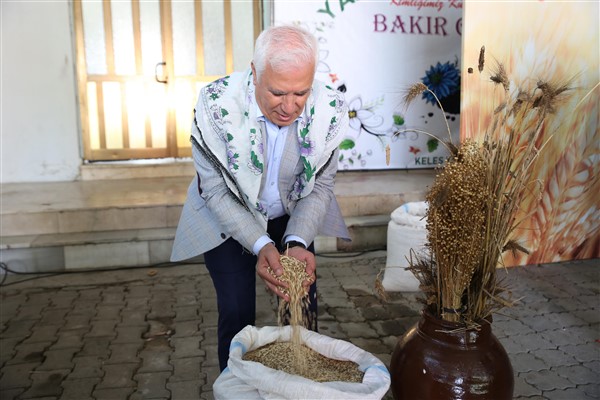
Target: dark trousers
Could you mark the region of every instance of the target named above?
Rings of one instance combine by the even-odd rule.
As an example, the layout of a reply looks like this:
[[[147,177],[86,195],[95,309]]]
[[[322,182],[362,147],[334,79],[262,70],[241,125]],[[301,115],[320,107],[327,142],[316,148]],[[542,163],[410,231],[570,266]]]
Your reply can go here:
[[[256,309],[256,269],[257,257],[243,248],[238,242],[230,238],[219,246],[205,253],[204,260],[213,282],[216,291],[218,310],[218,353],[220,369],[222,372],[227,365],[230,343],[234,336],[247,325],[255,325]],[[286,216],[269,221],[267,231],[281,252],[280,244],[290,216]],[[309,312],[316,318],[313,325],[316,331],[317,302],[315,281],[311,287],[309,293],[310,305]],[[314,245],[310,244],[309,250],[314,253]]]

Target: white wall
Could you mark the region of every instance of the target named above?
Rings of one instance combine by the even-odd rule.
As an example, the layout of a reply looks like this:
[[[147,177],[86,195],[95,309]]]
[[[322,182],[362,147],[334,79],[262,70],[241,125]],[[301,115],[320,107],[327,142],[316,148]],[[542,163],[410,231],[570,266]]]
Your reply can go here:
[[[82,160],[80,155],[74,51],[72,45],[71,2],[63,1],[10,2],[0,1],[2,23],[1,28],[1,138],[0,183],[73,180],[77,178]]]

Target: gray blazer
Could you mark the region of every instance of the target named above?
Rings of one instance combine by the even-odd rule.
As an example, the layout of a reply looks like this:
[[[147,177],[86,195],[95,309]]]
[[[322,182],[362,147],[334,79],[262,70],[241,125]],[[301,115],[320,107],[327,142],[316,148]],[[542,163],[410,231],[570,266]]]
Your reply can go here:
[[[250,252],[257,239],[266,233],[259,221],[232,197],[228,195],[226,186],[222,178],[211,164],[196,147],[192,144],[192,155],[197,173],[190,185],[177,229],[170,261],[182,261],[198,256],[218,246],[231,236]],[[284,148],[279,173],[279,191],[286,213],[291,216],[284,237],[291,234],[301,237],[308,243],[312,243],[317,235],[332,236],[350,240],[349,234],[333,191],[338,162],[338,150],[333,151],[329,162],[317,175],[313,191],[307,196],[297,201],[289,201],[288,196],[292,190],[295,177],[304,170],[300,158],[299,144],[295,134],[296,128],[295,123],[290,129]],[[267,127],[262,126],[263,137]]]

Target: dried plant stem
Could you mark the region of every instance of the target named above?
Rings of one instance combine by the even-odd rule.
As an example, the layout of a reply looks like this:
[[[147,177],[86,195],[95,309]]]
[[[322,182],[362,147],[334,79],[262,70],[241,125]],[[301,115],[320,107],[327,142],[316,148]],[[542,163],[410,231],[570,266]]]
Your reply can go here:
[[[409,129],[405,129],[397,131],[396,134],[398,134],[408,132],[413,132],[423,134],[428,136],[437,140],[444,145],[450,154],[453,154],[453,150],[451,146],[449,146],[446,142],[439,140],[437,136],[428,132],[422,130],[416,129],[411,129],[413,128]]]

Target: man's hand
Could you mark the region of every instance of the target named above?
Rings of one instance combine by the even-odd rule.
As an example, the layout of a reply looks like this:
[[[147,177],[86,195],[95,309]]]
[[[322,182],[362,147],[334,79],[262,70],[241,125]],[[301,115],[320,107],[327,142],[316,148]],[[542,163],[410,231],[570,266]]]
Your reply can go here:
[[[268,289],[286,301],[289,301],[289,296],[282,293],[280,289],[282,287],[288,287],[287,283],[281,282],[279,281],[269,273],[268,268],[269,267],[273,270],[276,276],[281,276],[283,272],[283,268],[280,262],[280,255],[276,247],[271,242],[262,248],[259,253],[256,267],[257,273],[259,276],[265,283]]]
[[[314,254],[300,246],[297,246],[284,250],[283,254],[293,257],[302,262],[306,263],[306,273],[311,277],[303,282],[303,286],[308,290],[311,284],[315,282],[316,262]]]

